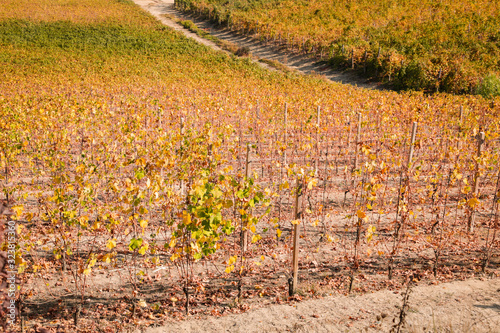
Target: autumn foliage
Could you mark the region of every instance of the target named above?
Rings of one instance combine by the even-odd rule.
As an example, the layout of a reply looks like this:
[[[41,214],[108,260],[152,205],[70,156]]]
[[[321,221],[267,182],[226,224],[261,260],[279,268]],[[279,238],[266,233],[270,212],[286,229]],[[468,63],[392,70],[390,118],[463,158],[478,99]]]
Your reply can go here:
[[[356,69],[359,73],[390,84],[393,88],[458,93],[481,93],[480,86],[489,75],[497,78],[500,73],[499,56],[499,3],[488,1],[403,1],[326,1],[322,0],[304,1],[281,0],[271,1],[239,0],[235,1],[209,0],[179,0],[175,2],[179,9],[199,15],[239,32],[251,35],[263,41],[280,45],[293,52],[310,54],[328,62],[335,67]],[[500,95],[498,88],[494,94]]]
[[[500,110],[498,101],[487,102],[481,97],[371,91],[326,82],[321,78],[265,71],[247,60],[212,51],[165,28],[128,1],[69,1],[68,9],[24,16],[23,2],[10,1],[0,12],[0,119],[0,177],[2,197],[9,200],[18,235],[16,261],[20,280],[19,301],[25,325],[44,324],[96,332],[96,324],[113,331],[117,324],[154,325],[169,318],[245,311],[251,301],[282,302],[337,293],[358,292],[399,287],[411,273],[428,283],[483,274],[498,274],[498,227]],[[299,295],[287,298],[287,279],[290,275],[291,228],[295,223],[300,229]],[[294,215],[296,186],[303,183],[299,220]],[[98,20],[85,6],[98,3],[104,7]],[[418,124],[412,143],[412,124]]]

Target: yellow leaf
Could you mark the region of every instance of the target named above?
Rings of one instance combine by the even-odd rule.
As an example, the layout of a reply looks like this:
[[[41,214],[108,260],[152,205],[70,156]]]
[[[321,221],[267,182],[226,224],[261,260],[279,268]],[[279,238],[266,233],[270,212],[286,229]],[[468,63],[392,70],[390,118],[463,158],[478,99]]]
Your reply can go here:
[[[138,250],[139,254],[144,255],[146,252],[148,248],[148,244],[144,244],[146,245],[140,246],[142,247]]]
[[[357,214],[356,212],[358,218],[362,219],[366,218],[366,215],[363,211],[359,210],[358,209]]]
[[[226,267],[225,272],[227,273],[231,273],[234,269],[235,268],[234,265],[230,265]]]
[[[237,256],[231,256],[228,261],[227,264],[230,265],[234,264],[237,260]]]
[[[112,249],[115,247],[116,247],[116,239],[114,238],[109,240],[108,239],[106,246],[108,248],[111,250]]]
[[[97,260],[98,259],[95,258],[91,259],[88,265],[89,268],[94,266],[96,264]]]
[[[87,276],[91,273],[92,269],[89,267],[90,268],[86,268],[83,272],[83,274]]]
[[[144,167],[146,164],[146,162],[144,158],[140,158],[136,160],[136,165],[141,166],[139,167]]]
[[[139,223],[141,228],[145,229],[147,227],[148,223],[146,220],[140,220],[140,221]]]
[[[366,240],[368,244],[372,239],[373,237],[373,234],[369,233],[371,234],[369,234],[365,237],[368,238]]]
[[[89,221],[89,217],[87,216],[80,216],[78,219],[79,221],[82,226],[86,226],[88,221]]]
[[[318,180],[314,178],[312,179],[308,182],[307,188],[310,190],[315,186],[317,185]]]
[[[176,238],[172,238],[170,242],[169,243],[169,247],[172,248],[175,246],[177,241],[176,242]]]
[[[23,206],[19,205],[15,206],[14,206],[11,208],[14,212],[15,210],[16,216],[17,218],[21,216],[23,212],[24,208]]]
[[[480,202],[477,198],[473,197],[474,198],[469,199],[467,203],[471,208],[475,208]]]
[[[184,211],[182,212],[182,216],[184,224],[189,225],[191,222],[191,216],[188,212]]]
[[[31,222],[32,218],[33,220],[34,214],[32,213],[27,213],[26,212],[25,217],[28,222]]]
[[[253,235],[251,240],[252,242],[253,243],[254,243],[261,239],[262,237],[259,235]]]
[[[277,236],[278,238],[281,237],[282,231],[279,229],[276,230]]]
[[[76,172],[79,173],[83,173],[85,170],[85,166],[84,164],[80,164],[80,165],[76,167]]]
[[[300,220],[293,220],[291,221],[292,225],[299,224],[300,224]]]
[[[253,224],[250,228],[251,232],[254,233],[256,232],[256,228]]]

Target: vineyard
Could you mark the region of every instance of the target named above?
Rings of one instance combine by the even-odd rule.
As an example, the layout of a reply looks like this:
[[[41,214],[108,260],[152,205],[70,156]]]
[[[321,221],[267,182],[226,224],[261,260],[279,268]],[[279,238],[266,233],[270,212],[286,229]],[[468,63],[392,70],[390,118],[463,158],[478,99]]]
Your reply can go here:
[[[302,1],[280,0],[271,1],[175,0],[178,9],[199,15],[230,29],[285,48],[291,52],[309,54],[329,63],[336,68],[356,70],[359,74],[384,82],[396,89],[409,89],[431,91],[443,91],[455,93],[477,93],[487,96],[500,94],[499,33],[499,8],[497,2],[479,1],[472,3],[465,1],[408,1],[401,2],[391,1]]]
[[[320,77],[267,71],[245,59],[213,51],[166,28],[128,0],[20,1],[9,0],[0,10],[0,165],[1,201],[12,210],[2,221],[16,221],[16,249],[18,320],[14,331],[34,332],[39,325],[60,331],[113,332],[131,327],[155,327],[171,320],[238,313],[270,304],[290,303],[337,294],[361,294],[381,290],[399,290],[413,284],[433,284],[476,277],[499,278],[500,101],[471,96],[373,91],[327,82]]]

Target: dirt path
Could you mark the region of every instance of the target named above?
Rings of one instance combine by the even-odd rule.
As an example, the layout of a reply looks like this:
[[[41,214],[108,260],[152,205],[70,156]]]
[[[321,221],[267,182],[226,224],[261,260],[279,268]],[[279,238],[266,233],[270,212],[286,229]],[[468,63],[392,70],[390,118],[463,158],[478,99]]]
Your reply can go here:
[[[132,0],[137,4],[149,12],[164,24],[174,29],[183,33],[188,37],[192,38],[199,42],[216,50],[223,50],[211,41],[202,38],[186,29],[164,15],[167,14],[181,19],[193,21],[199,28],[209,31],[211,35],[239,46],[248,48],[256,63],[266,68],[271,68],[265,64],[258,62],[261,59],[273,60],[281,63],[289,68],[304,74],[310,74],[314,73],[322,75],[331,81],[354,85],[369,89],[384,89],[380,84],[369,82],[348,71],[335,71],[330,69],[325,63],[306,56],[292,53],[285,50],[284,48],[266,44],[250,37],[233,32],[227,29],[218,28],[213,24],[198,17],[181,12],[174,8],[174,0]]]
[[[210,47],[216,50],[222,51],[222,49],[213,42],[200,37],[194,33],[191,32],[167,17],[164,16],[164,14],[170,14],[172,15],[178,13],[173,7],[174,0],[133,0],[136,4],[150,13],[161,22],[165,25],[173,29],[182,33],[188,37],[193,39],[202,44]]]
[[[137,331],[148,333],[171,332],[218,332],[344,332],[389,332],[393,325],[393,319],[399,315],[399,309],[402,304],[402,295],[386,290],[358,296],[337,296],[301,302],[294,305],[275,305],[250,311],[243,314],[198,320],[192,319],[174,323],[166,326]],[[478,280],[460,281],[431,286],[416,286],[410,294],[407,318],[408,324],[403,332],[500,332],[500,279],[482,281]]]

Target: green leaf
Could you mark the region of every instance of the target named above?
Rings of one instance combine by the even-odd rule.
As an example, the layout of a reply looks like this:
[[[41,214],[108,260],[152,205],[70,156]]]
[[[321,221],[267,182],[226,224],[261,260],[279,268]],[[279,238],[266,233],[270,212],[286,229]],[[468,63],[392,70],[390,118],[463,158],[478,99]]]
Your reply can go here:
[[[135,173],[135,177],[139,180],[140,180],[145,177],[145,171],[141,168],[139,169],[137,169]]]
[[[129,250],[132,251],[133,251],[141,246],[143,241],[142,238],[137,238],[139,239],[132,238],[129,245]]]

